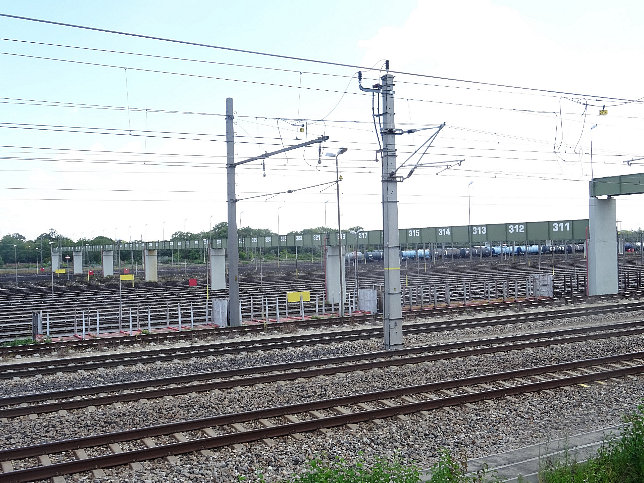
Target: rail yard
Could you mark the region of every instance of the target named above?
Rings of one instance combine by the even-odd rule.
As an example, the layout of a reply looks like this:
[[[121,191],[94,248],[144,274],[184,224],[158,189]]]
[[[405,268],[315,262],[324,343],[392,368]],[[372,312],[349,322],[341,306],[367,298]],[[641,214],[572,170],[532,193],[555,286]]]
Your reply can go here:
[[[188,278],[201,278],[198,266],[167,270],[163,283],[136,282],[125,290],[106,280],[60,280],[54,287],[35,276],[23,275],[18,285],[2,280],[2,338],[11,341],[31,330],[31,312],[49,312],[49,339],[30,345],[7,344],[0,349],[2,383],[0,393],[0,481],[134,481],[231,481],[242,477],[275,481],[303,469],[310,458],[399,457],[427,468],[436,460],[442,447],[469,458],[498,453],[545,440],[617,425],[621,415],[636,405],[644,393],[644,313],[639,256],[620,259],[620,295],[586,298],[584,260],[580,255],[559,255],[539,264],[533,259],[448,260],[426,266],[421,260],[403,262],[404,347],[398,350],[383,350],[381,314],[355,310],[340,319],[330,306],[323,308],[324,276],[318,263],[264,267],[260,277],[252,263],[242,267],[242,327],[218,327],[209,322],[203,287],[188,287]],[[347,269],[347,291],[378,285],[379,263],[362,263]],[[532,297],[527,275],[541,272],[554,273],[554,297]],[[286,291],[311,290],[311,303],[293,305],[287,315]],[[98,310],[101,330],[97,335],[94,315]],[[184,306],[183,324],[179,326],[179,306]]]

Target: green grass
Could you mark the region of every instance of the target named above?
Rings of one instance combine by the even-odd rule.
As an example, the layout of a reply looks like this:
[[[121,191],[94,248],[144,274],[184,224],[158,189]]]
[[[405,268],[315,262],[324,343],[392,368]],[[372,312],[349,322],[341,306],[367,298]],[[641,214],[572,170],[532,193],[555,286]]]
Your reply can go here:
[[[551,464],[540,472],[540,481],[547,483],[615,483],[639,483],[644,482],[644,404],[639,406],[635,412],[625,417],[625,426],[622,430],[619,438],[614,438],[604,442],[598,451],[596,456],[583,463],[578,463],[567,454],[563,462]]]
[[[0,347],[14,347],[27,345],[40,344],[44,344],[51,343],[52,341],[51,337],[47,337],[38,341],[34,341],[33,339],[29,338],[18,339],[0,344]]]
[[[306,470],[281,481],[285,483],[416,483],[421,482],[421,473],[419,468],[416,464],[407,462],[399,457],[391,459],[377,458],[371,463],[360,457],[352,463],[340,458],[332,460],[321,458],[310,460]],[[489,483],[501,481],[494,474],[490,475],[485,468],[473,475],[468,475],[466,461],[458,461],[447,451],[442,451],[439,460],[431,469],[431,483]],[[261,474],[258,481],[265,481]]]
[[[1,345],[4,347],[13,347],[27,345],[35,344],[36,343],[33,339],[29,338],[26,338],[22,339],[16,339],[12,341],[6,342]]]
[[[619,437],[605,441],[594,458],[579,464],[567,454],[563,461],[549,465],[540,472],[539,481],[545,483],[644,483],[644,403],[638,406],[635,412],[624,417],[625,425]],[[414,464],[410,464],[397,457],[393,460],[377,459],[371,464],[360,457],[356,462],[350,463],[342,459],[331,460],[325,459],[315,459],[310,461],[306,471],[281,481],[292,483],[420,483],[420,469]],[[489,473],[486,467],[474,474],[467,472],[467,459],[459,460],[448,451],[444,450],[437,461],[430,469],[430,483],[497,483],[503,481],[493,472]],[[260,476],[260,482],[265,480]]]
[[[468,483],[501,482],[502,480],[497,477],[496,472],[488,473],[487,466],[473,474],[468,474],[467,467],[467,459],[460,460],[456,459],[449,451],[443,450],[439,459],[430,469],[431,477],[429,480],[432,483]]]
[[[316,459],[309,462],[309,469],[303,474],[292,477],[285,481],[296,483],[317,483],[321,482],[330,483],[388,483],[393,481],[403,483],[415,483],[420,481],[419,469],[413,465],[406,465],[397,459],[392,460],[378,459],[371,465],[361,459],[352,464],[340,459],[329,461]]]
[[[420,481],[420,470],[416,465],[404,463],[399,457],[392,460],[380,458],[371,463],[360,457],[352,464],[340,458],[330,459],[325,457],[309,460],[307,469],[298,474],[294,474],[286,479],[280,481],[284,483],[388,483],[392,482],[409,483],[416,483]],[[265,481],[263,475],[258,475],[258,481]],[[240,481],[245,481],[246,477],[240,477]]]

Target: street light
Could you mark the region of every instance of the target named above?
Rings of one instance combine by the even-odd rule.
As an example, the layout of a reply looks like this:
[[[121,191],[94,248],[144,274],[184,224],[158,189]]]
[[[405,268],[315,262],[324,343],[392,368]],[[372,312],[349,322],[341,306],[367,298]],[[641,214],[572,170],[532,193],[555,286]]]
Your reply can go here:
[[[326,153],[326,156],[335,157],[336,173],[336,186],[337,206],[338,228],[338,249],[340,292],[340,317],[343,318],[344,314],[344,301],[343,278],[343,268],[342,245],[341,228],[340,205],[340,198],[339,183],[341,179],[339,175],[338,156],[346,152],[348,148],[341,148],[335,153]]]
[[[51,280],[52,298],[54,295],[54,279],[53,275],[54,271],[53,256],[53,250],[52,245],[56,242],[52,241],[49,241],[51,257]]]
[[[471,227],[471,200],[470,187],[473,183],[475,181],[470,181],[467,186],[468,206],[468,229],[470,232],[469,236],[470,238],[469,249],[469,253],[470,261],[472,258],[472,251],[471,234],[472,236]],[[482,250],[481,253],[482,255]]]
[[[468,227],[471,223],[471,202],[470,187],[473,183],[475,181],[470,181],[467,186],[468,202]]]
[[[328,201],[327,199],[324,203],[324,225],[326,228],[327,224],[327,205]]]
[[[15,270],[15,280],[16,284],[18,283],[17,276],[17,271],[18,267],[17,260],[17,246],[18,245],[14,244],[14,252]]]
[[[280,221],[279,210],[284,207],[282,205],[278,207],[277,212],[277,233],[278,237],[277,256],[277,265],[279,269],[280,257],[280,246],[281,242],[280,231]]]

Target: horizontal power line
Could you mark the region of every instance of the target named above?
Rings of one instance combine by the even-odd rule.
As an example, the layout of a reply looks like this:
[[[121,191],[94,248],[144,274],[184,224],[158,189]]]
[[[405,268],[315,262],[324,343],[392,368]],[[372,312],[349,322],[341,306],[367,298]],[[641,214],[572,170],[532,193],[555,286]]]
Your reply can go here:
[[[243,49],[163,37],[74,24],[23,16],[0,13],[0,17],[58,26],[96,32],[164,42],[197,47],[213,49],[231,52],[302,62],[368,71],[373,70],[369,67],[352,64],[279,54],[247,49]],[[458,83],[477,85],[521,91],[564,96],[580,97],[602,101],[609,101],[635,103],[643,103],[641,99],[622,98],[569,91],[530,87],[450,77],[402,71],[390,70],[391,73],[439,80]]]

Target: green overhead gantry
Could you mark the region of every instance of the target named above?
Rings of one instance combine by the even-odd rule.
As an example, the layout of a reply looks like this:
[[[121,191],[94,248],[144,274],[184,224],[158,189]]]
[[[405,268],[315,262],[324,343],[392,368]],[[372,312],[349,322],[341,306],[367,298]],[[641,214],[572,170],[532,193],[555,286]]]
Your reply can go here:
[[[533,222],[524,222],[415,228],[399,229],[400,246],[412,247],[428,244],[444,244],[448,246],[519,244],[542,243],[548,241],[555,242],[565,242],[582,241],[586,239],[589,219]],[[338,242],[337,230],[326,233],[316,233],[260,236],[239,238],[239,248],[258,248],[289,247],[318,248],[325,245],[336,246]],[[180,250],[214,248],[225,248],[228,244],[226,239],[194,239],[185,240],[133,242],[103,245],[89,245],[84,247],[87,251],[119,250],[123,251],[149,249],[162,250]],[[342,232],[342,244],[352,249],[377,247],[382,246],[383,238],[381,229],[349,233]],[[61,247],[63,251],[77,250],[82,247]]]
[[[631,194],[640,194],[644,193],[644,173],[636,174],[599,178],[590,181],[590,197],[608,196],[610,197]]]
[[[588,262],[588,296],[616,294],[618,290],[618,279],[616,221],[616,196],[644,193],[644,173],[615,176],[594,179],[589,182],[589,227]]]

